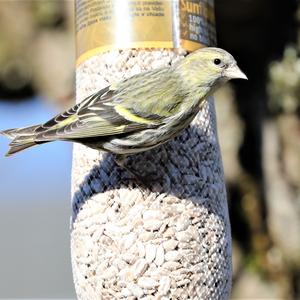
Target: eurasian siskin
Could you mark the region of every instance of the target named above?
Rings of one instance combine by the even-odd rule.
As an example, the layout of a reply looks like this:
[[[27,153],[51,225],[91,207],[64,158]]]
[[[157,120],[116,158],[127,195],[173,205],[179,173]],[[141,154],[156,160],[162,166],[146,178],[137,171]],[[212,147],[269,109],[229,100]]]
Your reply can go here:
[[[58,115],[44,124],[23,128],[6,130],[1,133],[12,139],[7,155],[11,155],[22,150],[35,145],[58,140],[77,142],[93,148],[123,155],[131,154],[148,150],[168,141],[189,125],[201,108],[206,98],[210,95],[223,83],[234,78],[247,79],[246,75],[239,69],[235,60],[229,53],[221,49],[208,47],[196,51],[190,54],[184,59],[171,66],[165,67],[139,74],[107,87],[88,97],[81,102],[65,112]]]

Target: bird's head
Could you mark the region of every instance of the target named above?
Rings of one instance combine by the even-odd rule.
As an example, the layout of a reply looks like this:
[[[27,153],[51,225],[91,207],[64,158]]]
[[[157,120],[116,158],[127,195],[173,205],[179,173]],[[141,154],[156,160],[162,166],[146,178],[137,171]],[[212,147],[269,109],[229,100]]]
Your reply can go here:
[[[232,79],[247,79],[247,77],[240,69],[237,65],[237,63],[231,54],[224,50],[219,48],[207,47],[198,50],[190,54],[183,60],[178,63],[175,67],[182,76],[182,78],[189,87],[190,88],[195,88],[208,87],[212,88],[220,84]]]

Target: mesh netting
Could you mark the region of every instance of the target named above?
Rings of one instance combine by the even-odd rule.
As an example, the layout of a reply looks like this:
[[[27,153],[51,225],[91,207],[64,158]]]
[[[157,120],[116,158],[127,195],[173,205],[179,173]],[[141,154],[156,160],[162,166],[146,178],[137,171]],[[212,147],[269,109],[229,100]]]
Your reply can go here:
[[[223,172],[217,137],[215,114],[213,100],[209,100],[188,129],[169,143],[144,153],[127,157],[124,163],[126,168],[121,168],[116,164],[114,155],[93,150],[77,144],[74,149],[72,180],[73,198],[72,205],[73,209],[71,243],[73,271],[76,290],[79,299],[162,299],[228,299],[231,282],[231,239]],[[127,50],[115,51],[92,57],[77,68],[77,99],[81,100],[92,93],[114,82],[143,71],[174,63],[184,55],[183,51],[161,50]],[[137,175],[147,186],[139,185],[132,173]]]

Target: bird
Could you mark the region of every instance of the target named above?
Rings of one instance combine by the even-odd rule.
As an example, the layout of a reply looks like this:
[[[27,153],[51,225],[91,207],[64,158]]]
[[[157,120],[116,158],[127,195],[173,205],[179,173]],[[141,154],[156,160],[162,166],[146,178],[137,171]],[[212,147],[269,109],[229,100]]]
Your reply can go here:
[[[207,98],[214,93],[216,89],[229,80],[234,79],[247,79],[246,75],[241,71],[232,55],[221,48],[205,47],[191,53],[172,65],[141,73],[106,87],[87,97],[81,102],[46,122],[38,125],[1,131],[0,134],[4,135],[12,140],[6,157],[33,146],[55,141],[67,141],[80,143],[94,149],[110,152],[120,156],[133,154],[146,151],[165,143],[177,135],[189,125],[203,106]]]

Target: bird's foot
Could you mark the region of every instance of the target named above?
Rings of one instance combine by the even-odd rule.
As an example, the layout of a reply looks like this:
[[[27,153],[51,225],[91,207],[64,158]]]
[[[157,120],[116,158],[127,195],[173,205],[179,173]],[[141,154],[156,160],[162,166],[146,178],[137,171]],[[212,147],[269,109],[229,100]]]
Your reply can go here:
[[[129,169],[126,165],[126,157],[121,155],[116,155],[115,157],[115,161],[118,166],[126,171],[132,177],[135,182],[137,187],[142,193],[144,195],[147,190],[149,192],[150,189],[146,182],[148,181],[146,180],[145,182],[145,177],[143,177],[136,173],[131,169]]]

